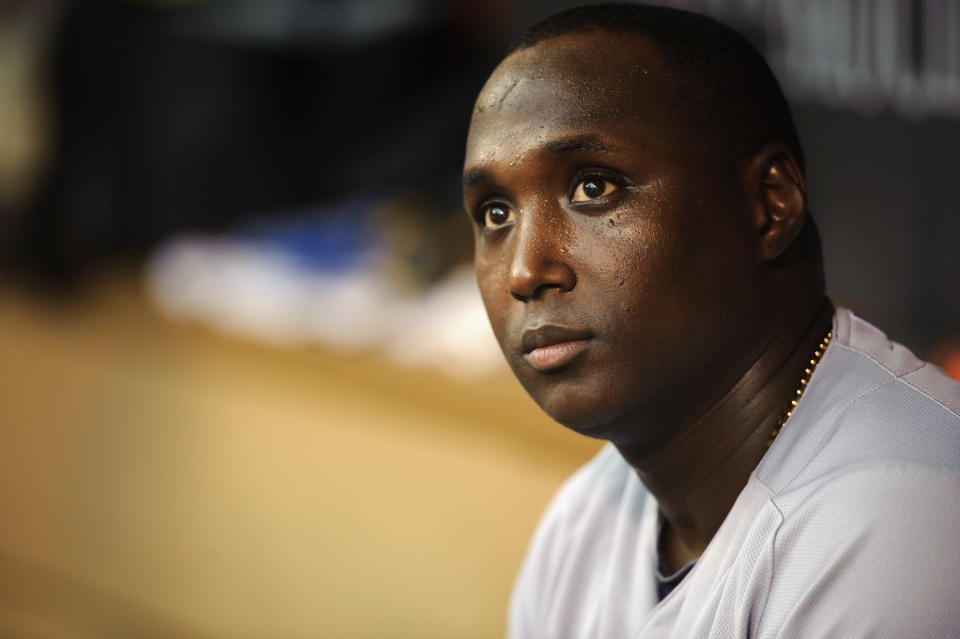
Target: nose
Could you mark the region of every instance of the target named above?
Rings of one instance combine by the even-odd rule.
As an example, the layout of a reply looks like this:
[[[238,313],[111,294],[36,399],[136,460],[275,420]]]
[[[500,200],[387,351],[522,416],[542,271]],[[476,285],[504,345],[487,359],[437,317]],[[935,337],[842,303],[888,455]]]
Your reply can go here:
[[[509,286],[511,295],[516,299],[524,302],[541,297],[549,291],[563,293],[573,290],[576,284],[576,274],[570,262],[569,242],[570,236],[561,215],[552,215],[537,211],[527,211],[525,215],[521,215],[515,230],[512,260],[510,265]]]

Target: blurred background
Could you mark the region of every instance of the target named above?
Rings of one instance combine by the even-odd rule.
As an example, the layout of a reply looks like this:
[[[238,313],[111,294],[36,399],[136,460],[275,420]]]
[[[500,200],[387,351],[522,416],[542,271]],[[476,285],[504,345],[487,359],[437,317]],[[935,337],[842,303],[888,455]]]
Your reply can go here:
[[[488,637],[502,634],[511,582],[539,513],[559,483],[601,445],[567,432],[539,413],[500,361],[469,270],[473,240],[459,201],[459,175],[471,101],[507,46],[531,21],[580,2],[432,0],[0,0],[0,637]],[[960,214],[960,0],[686,0],[666,3],[715,15],[745,32],[770,59],[792,102],[807,156],[811,208],[823,235],[829,289],[833,298],[960,378]]]

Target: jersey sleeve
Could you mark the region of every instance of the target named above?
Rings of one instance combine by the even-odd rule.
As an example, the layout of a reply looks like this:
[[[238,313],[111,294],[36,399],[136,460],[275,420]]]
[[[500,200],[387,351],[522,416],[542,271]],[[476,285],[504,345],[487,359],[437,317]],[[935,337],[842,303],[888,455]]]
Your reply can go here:
[[[556,579],[555,573],[556,562],[553,558],[562,550],[563,524],[563,509],[555,497],[543,515],[532,538],[512,590],[508,615],[507,639],[534,639],[541,636],[545,621],[545,608],[549,584]]]
[[[509,607],[507,639],[540,639],[551,636],[560,628],[567,630],[584,623],[584,611],[589,610],[600,589],[599,581],[604,573],[603,567],[609,559],[607,544],[597,542],[614,527],[627,481],[632,473],[615,448],[608,444],[591,460],[568,479],[550,501],[533,536],[515,582]]]
[[[767,599],[757,627],[757,636],[764,639],[813,638],[931,639],[956,636],[960,629],[960,476],[955,470],[889,465],[877,468],[855,470],[827,480],[824,486],[804,493],[786,514],[774,544],[774,563]]]

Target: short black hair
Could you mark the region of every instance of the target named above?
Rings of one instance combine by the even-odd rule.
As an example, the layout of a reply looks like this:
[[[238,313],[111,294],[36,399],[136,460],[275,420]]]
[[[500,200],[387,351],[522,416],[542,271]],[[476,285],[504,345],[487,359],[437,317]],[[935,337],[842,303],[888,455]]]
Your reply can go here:
[[[508,55],[554,37],[571,33],[598,30],[644,36],[656,46],[671,69],[678,72],[681,81],[678,85],[681,99],[676,105],[717,141],[724,151],[738,160],[750,156],[768,143],[777,142],[788,148],[795,157],[801,171],[805,171],[805,161],[790,109],[779,84],[763,57],[744,36],[714,19],[706,16],[668,7],[631,4],[601,4],[574,8],[550,16],[533,25],[509,48]]]

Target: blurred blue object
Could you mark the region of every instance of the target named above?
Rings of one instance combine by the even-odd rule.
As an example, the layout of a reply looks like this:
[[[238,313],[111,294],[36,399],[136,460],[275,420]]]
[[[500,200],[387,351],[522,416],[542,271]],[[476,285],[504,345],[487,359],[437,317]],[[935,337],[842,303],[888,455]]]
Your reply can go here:
[[[484,376],[501,369],[504,364],[486,318],[471,266],[446,267],[440,280],[427,280],[411,258],[426,237],[448,248],[452,243],[437,224],[430,227],[416,221],[427,207],[370,196],[281,214],[248,222],[233,232],[215,235],[185,234],[163,242],[147,262],[146,285],[156,305],[172,318],[201,322],[228,334],[282,346],[319,343],[332,348],[350,350],[375,349],[397,364],[408,366],[434,366],[461,378]]]
[[[375,215],[383,200],[367,197],[342,201],[331,205],[312,207],[278,216],[261,217],[240,227],[234,235],[237,240],[261,246],[266,250],[278,252],[298,267],[308,270],[338,272],[356,268],[369,263],[385,249],[383,234],[378,230]]]

